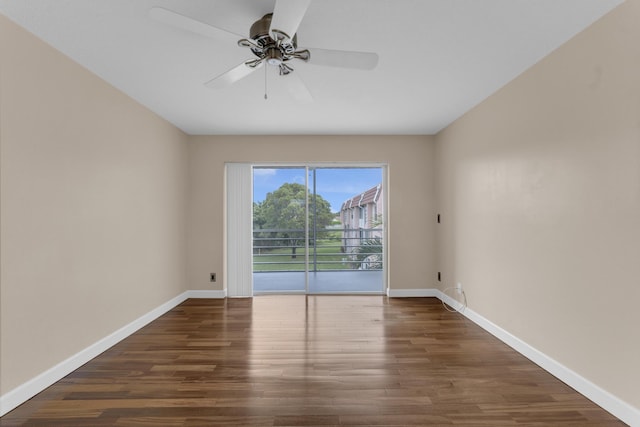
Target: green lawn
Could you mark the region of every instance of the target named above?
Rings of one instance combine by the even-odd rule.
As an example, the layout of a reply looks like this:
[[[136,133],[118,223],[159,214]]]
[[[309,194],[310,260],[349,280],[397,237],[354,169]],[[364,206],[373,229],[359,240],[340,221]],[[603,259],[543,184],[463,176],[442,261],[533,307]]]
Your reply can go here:
[[[304,271],[305,267],[305,247],[299,247],[296,251],[296,259],[291,258],[291,248],[283,248],[264,250],[261,255],[254,253],[254,272],[267,271]],[[352,263],[347,261],[348,257],[346,254],[340,252],[340,242],[325,240],[318,240],[317,256],[318,266],[318,270],[348,270],[352,269]],[[313,269],[313,249],[311,246],[309,256],[310,268]],[[274,262],[279,264],[257,264],[257,262]]]

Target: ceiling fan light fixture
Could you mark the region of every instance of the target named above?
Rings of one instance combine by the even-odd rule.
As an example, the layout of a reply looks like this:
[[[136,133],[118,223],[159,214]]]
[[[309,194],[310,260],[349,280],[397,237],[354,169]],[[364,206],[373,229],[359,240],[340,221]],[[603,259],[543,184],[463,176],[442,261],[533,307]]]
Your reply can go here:
[[[283,63],[282,62],[279,66],[279,75],[284,76],[282,75],[287,75],[293,72],[295,70],[289,66]]]
[[[251,60],[247,61],[244,63],[247,67],[252,68],[256,68],[262,64],[263,60],[264,59],[254,59],[256,60]]]
[[[268,64],[274,66],[280,66],[285,59],[281,50],[276,47],[268,47],[264,53],[265,54],[265,58]]]
[[[293,59],[294,58],[302,60],[306,62],[310,60],[311,55],[310,51],[306,49],[298,51],[297,51],[290,55]]]

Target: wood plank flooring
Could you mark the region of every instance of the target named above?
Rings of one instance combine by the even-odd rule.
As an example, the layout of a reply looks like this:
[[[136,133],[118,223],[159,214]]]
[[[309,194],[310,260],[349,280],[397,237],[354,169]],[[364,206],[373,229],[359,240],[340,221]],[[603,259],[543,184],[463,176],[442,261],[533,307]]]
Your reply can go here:
[[[620,426],[624,424],[457,313],[447,312],[436,298],[391,299],[381,296],[279,296],[259,296],[252,299],[188,300],[0,419],[0,425],[86,426],[114,425],[119,426],[247,425],[256,426],[364,425],[593,426]]]

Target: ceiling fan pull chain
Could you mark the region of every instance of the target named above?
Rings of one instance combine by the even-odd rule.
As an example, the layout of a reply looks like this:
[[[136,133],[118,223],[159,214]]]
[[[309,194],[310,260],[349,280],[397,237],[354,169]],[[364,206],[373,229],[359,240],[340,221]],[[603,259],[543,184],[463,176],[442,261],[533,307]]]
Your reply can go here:
[[[264,99],[266,100],[268,99],[267,92],[267,66],[264,66],[265,72],[264,76],[265,76],[264,82],[265,90]]]

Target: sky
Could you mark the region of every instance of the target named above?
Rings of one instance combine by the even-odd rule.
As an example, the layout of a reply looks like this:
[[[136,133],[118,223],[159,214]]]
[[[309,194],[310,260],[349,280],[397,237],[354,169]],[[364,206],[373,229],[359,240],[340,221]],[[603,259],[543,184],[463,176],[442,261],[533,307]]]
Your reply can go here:
[[[338,212],[343,202],[381,183],[382,179],[382,168],[317,168],[316,173],[316,192],[330,203],[332,212]],[[254,168],[253,190],[254,194],[253,202],[260,202],[264,200],[267,193],[275,191],[285,182],[305,184],[305,168]],[[309,187],[311,192],[313,191],[312,174],[310,169]]]

